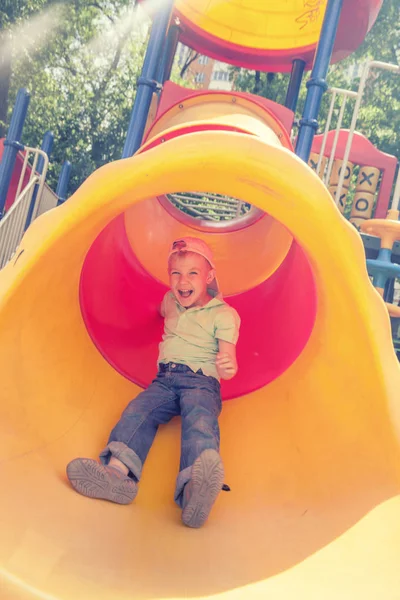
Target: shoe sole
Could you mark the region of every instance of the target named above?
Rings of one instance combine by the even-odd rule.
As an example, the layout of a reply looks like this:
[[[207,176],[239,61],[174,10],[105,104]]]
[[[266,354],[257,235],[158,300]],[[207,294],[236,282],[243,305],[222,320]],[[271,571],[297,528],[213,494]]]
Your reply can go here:
[[[214,450],[210,449],[203,452],[193,463],[190,482],[192,487],[192,493],[187,505],[183,510],[182,515],[182,521],[187,527],[197,528],[201,527],[207,519],[214,503],[222,488],[224,476],[224,471],[221,459],[218,453]]]
[[[96,461],[91,459],[82,459],[78,458],[70,462],[67,467],[67,475],[70,482],[74,489],[79,493],[87,497],[106,500],[116,503],[125,505],[131,503],[134,499],[138,491],[136,483],[132,480],[119,480],[117,476],[113,477]]]

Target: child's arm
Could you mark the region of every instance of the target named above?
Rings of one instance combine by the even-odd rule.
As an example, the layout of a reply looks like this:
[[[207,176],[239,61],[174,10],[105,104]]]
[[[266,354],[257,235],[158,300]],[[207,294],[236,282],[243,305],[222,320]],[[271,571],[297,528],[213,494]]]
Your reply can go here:
[[[157,308],[159,315],[163,318],[165,318],[166,312],[166,304],[169,293],[167,292],[164,296],[162,301],[160,305],[159,304]]]
[[[219,377],[222,379],[228,380],[232,378],[236,375],[238,368],[236,356],[236,348],[235,344],[222,340],[218,340],[219,347],[219,351],[216,358],[216,366]]]

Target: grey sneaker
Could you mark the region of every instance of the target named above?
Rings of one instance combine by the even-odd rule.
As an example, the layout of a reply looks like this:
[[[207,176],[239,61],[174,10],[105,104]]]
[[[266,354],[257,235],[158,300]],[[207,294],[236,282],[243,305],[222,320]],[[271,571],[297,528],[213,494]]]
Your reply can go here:
[[[103,499],[120,504],[130,504],[134,499],[138,490],[138,486],[135,481],[114,467],[104,466],[95,460],[86,458],[78,458],[71,461],[67,466],[67,476],[73,487],[78,493],[91,498]]]
[[[203,451],[193,464],[190,481],[185,485],[183,496],[183,502],[182,521],[187,527],[197,528],[201,527],[205,522],[218,495],[222,488],[224,473],[223,465],[219,453],[212,449],[208,449]]]

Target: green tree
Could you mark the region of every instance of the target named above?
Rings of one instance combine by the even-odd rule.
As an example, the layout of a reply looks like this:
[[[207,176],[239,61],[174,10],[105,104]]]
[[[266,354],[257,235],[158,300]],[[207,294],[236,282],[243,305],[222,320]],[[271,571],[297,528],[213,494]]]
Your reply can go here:
[[[38,146],[45,130],[50,129],[56,134],[49,181],[54,186],[63,158],[73,162],[72,191],[98,166],[120,157],[136,91],[136,81],[142,65],[148,31],[148,23],[132,15],[132,0],[33,0],[3,0],[0,7],[0,135],[4,133],[7,110],[9,119],[12,103],[19,87],[27,87],[32,94],[23,140],[27,145]],[[389,74],[382,73],[370,80],[357,127],[383,150],[400,156],[400,116],[398,79]],[[399,19],[397,0],[385,0],[377,22],[361,47],[354,55],[329,69],[329,85],[356,88],[358,81],[348,79],[349,66],[372,56],[377,59],[394,62],[399,44]],[[234,68],[236,89],[256,93],[281,103],[285,100],[288,75],[254,72]],[[326,93],[321,112],[320,124],[323,128],[329,99]],[[299,113],[304,101],[306,91],[303,85],[300,96]],[[173,80],[183,84],[176,70]],[[349,102],[345,118],[349,119],[351,104]]]
[[[281,104],[285,102],[286,91],[289,80],[289,75],[285,74],[247,70],[234,67],[232,69],[232,76],[234,80],[234,86],[236,90],[248,92],[270,99]]]
[[[50,184],[54,186],[62,160],[67,159],[73,163],[71,191],[75,190],[93,170],[106,162],[120,157],[136,89],[136,81],[142,64],[148,30],[148,21],[132,10],[132,0],[65,0],[59,9],[57,25],[50,35],[27,51],[19,54],[13,62],[10,86],[10,97],[14,98],[19,87],[27,87],[32,96],[23,137],[24,143],[37,147],[46,129],[53,130],[55,141],[49,178]],[[42,2],[42,13],[50,7],[51,2]]]
[[[394,74],[386,71],[373,69],[370,74],[364,94],[357,123],[357,130],[364,134],[371,142],[381,150],[400,158],[400,74]],[[399,64],[400,34],[400,14],[397,0],[385,0],[376,22],[364,42],[355,53],[340,63],[332,66],[329,73],[329,85],[350,89],[357,91],[359,84],[359,76],[350,79],[349,74],[354,66],[361,66],[368,60],[376,60],[393,64]],[[353,106],[353,102],[348,102],[345,114],[345,127],[350,124]],[[330,100],[327,96],[324,100],[321,116],[321,126],[325,125],[328,104]]]
[[[13,67],[13,58],[15,54],[14,45],[18,46],[18,38],[23,32],[19,30],[18,25],[29,20],[29,18],[38,13],[45,5],[50,4],[47,0],[4,0],[0,6],[0,137],[4,136],[6,126],[8,111],[8,100]],[[33,36],[31,34],[31,39],[40,37],[39,35]],[[38,45],[39,41],[36,39]]]

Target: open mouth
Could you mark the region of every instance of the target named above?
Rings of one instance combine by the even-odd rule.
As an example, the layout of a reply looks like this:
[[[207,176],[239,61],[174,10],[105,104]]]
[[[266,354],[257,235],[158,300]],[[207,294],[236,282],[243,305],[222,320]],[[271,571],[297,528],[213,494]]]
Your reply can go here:
[[[192,295],[193,291],[194,290],[178,290],[179,296],[186,299],[190,297]]]

